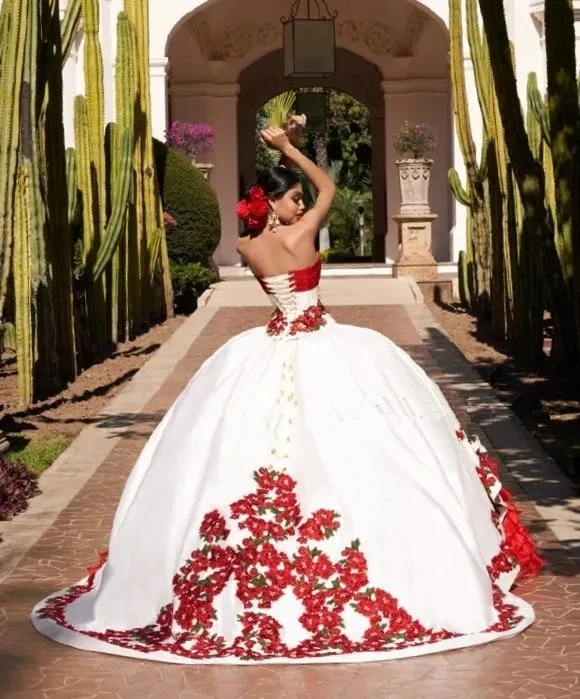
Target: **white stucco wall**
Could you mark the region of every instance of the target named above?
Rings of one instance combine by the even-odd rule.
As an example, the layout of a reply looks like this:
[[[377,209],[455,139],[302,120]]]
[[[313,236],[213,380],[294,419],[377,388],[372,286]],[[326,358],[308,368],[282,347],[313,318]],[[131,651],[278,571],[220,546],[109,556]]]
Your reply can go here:
[[[443,158],[433,185],[433,196],[437,198],[447,228],[449,257],[454,260],[465,244],[465,209],[446,198],[446,166],[454,165],[463,177],[463,164],[449,111],[445,106],[445,75],[438,73],[437,62],[429,62],[429,51],[433,44],[428,40],[416,47],[421,58],[414,57],[410,63],[405,59],[387,64],[361,42],[348,49],[376,63],[383,73],[387,124],[394,128],[405,117],[429,121],[444,139],[450,139],[450,162]],[[167,123],[168,104],[167,83],[167,58],[170,42],[198,12],[211,8],[225,26],[239,10],[249,21],[259,22],[268,10],[277,18],[289,12],[290,0],[273,0],[266,6],[257,0],[253,3],[233,0],[171,0],[171,2],[150,2],[150,36],[152,123],[154,135],[163,139]],[[235,112],[237,75],[248,63],[259,57],[260,52],[250,51],[239,60],[228,63],[228,70],[217,60],[209,61],[201,55],[195,36],[191,35],[183,44],[181,66],[170,65],[172,77],[177,74],[175,94],[182,90],[181,99],[175,101],[173,119],[193,113],[184,107],[187,101],[198,116],[229,132]],[[515,47],[518,88],[525,109],[527,75],[530,70],[536,70],[541,87],[545,85],[545,65],[542,22],[544,0],[504,0],[509,33]],[[367,11],[385,24],[394,23],[402,7],[413,5],[425,10],[434,20],[429,31],[448,25],[448,0],[398,0],[358,0],[356,11],[357,20]],[[101,0],[101,33],[104,67],[106,118],[114,119],[114,75],[117,14],[123,9],[123,0]],[[84,88],[82,41],[80,37],[65,68],[65,132],[68,145],[73,143],[73,100]],[[480,146],[481,119],[474,86],[470,57],[466,54],[465,65],[474,137]],[[215,153],[216,169],[236,167],[236,156],[232,153],[230,141],[229,149]],[[330,5],[345,14],[352,14],[352,5],[344,0],[331,0]],[[390,133],[387,139],[387,178],[394,177]],[[580,0],[573,0],[577,16],[577,55],[580,63]],[[222,213],[229,211],[235,196],[230,181],[229,192],[222,203]],[[388,193],[388,216],[392,215],[397,204],[392,189]],[[196,89],[189,96],[183,78],[184,69],[190,83],[197,83]],[[409,80],[406,100],[401,99],[401,81]],[[200,93],[206,95],[200,102]]]

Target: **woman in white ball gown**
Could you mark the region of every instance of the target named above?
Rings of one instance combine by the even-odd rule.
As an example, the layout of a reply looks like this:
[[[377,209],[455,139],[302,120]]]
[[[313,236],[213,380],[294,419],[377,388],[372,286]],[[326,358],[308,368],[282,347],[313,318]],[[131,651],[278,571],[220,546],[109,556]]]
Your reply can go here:
[[[264,141],[283,155],[283,165],[264,173],[237,208],[246,229],[237,247],[276,308],[267,327],[252,328],[232,338],[202,365],[152,434],[127,481],[115,516],[108,550],[83,580],[41,601],[32,611],[33,626],[51,639],[81,649],[175,663],[319,663],[388,660],[477,645],[514,636],[534,622],[533,608],[511,592],[518,579],[536,574],[542,563],[490,456],[467,439],[441,392],[406,353],[376,331],[336,323],[319,300],[320,261],[315,250],[315,237],[330,208],[335,189],[331,180],[294,146],[299,119],[287,131],[270,127],[262,133]],[[302,186],[292,167],[298,167],[319,192],[315,206],[304,212]]]

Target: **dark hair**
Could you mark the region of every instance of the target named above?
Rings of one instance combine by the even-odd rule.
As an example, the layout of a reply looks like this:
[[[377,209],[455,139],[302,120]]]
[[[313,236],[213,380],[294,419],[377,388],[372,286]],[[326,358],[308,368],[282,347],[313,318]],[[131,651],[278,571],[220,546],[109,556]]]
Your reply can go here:
[[[263,189],[268,197],[275,200],[280,198],[285,195],[288,191],[300,183],[300,177],[293,171],[283,167],[278,166],[262,171],[259,175],[256,184]]]

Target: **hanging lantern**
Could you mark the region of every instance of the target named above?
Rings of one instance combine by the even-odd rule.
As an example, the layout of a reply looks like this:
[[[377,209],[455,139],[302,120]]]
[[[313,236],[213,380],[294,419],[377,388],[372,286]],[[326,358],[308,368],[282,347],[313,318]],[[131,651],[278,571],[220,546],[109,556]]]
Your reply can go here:
[[[335,32],[335,20],[338,15],[336,11],[330,11],[325,0],[294,0],[291,7],[289,16],[281,19],[283,27],[283,44],[285,77],[302,78],[323,78],[335,73],[336,57]],[[300,14],[300,8],[304,4],[306,9]]]

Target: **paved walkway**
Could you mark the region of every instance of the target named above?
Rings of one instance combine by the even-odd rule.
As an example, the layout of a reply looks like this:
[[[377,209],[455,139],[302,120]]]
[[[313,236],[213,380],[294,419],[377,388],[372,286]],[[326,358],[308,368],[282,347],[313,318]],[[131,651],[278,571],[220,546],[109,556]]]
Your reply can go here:
[[[530,630],[515,639],[473,649],[406,660],[362,665],[269,667],[189,667],[144,662],[77,651],[48,641],[33,630],[28,621],[29,608],[41,597],[80,578],[106,544],[113,513],[123,483],[149,432],[203,360],[230,336],[250,326],[263,324],[269,312],[257,302],[243,302],[246,282],[234,281],[205,296],[203,307],[192,315],[107,409],[98,424],[87,429],[41,480],[43,494],[32,501],[30,510],[2,527],[5,542],[0,547],[0,698],[113,699],[314,699],[453,699],[547,699],[580,697],[580,580],[576,563],[580,533],[580,504],[554,464],[458,354],[421,303],[413,286],[393,288],[395,304],[360,305],[366,293],[361,285],[369,280],[344,281],[325,300],[338,321],[371,327],[405,347],[442,387],[461,421],[502,458],[506,483],[517,493],[527,520],[536,532],[550,562],[539,579],[521,586],[520,593],[534,604],[539,618]]]

